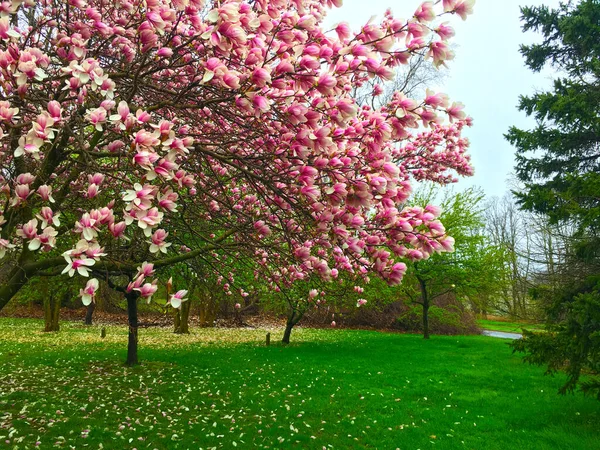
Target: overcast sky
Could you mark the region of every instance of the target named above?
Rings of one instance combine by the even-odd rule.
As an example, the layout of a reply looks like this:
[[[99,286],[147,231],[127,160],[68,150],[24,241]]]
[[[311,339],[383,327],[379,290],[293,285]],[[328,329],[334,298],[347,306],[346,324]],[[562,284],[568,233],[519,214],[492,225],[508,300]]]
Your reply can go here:
[[[511,125],[529,129],[534,122],[516,109],[519,94],[530,94],[549,85],[550,81],[549,73],[534,74],[526,68],[519,50],[519,44],[539,41],[539,36],[533,33],[524,34],[521,30],[519,6],[545,4],[552,7],[558,5],[558,0],[477,0],[473,14],[464,22],[458,17],[449,18],[457,33],[452,41],[457,47],[455,60],[449,63],[449,75],[441,90],[449,95],[452,100],[464,102],[467,113],[474,118],[474,127],[466,131],[471,143],[470,151],[476,176],[460,180],[458,189],[473,185],[482,186],[488,196],[502,196],[508,189],[507,180],[514,167],[514,150],[502,136]],[[326,24],[334,24],[343,21],[350,23],[355,31],[373,15],[381,17],[386,8],[391,8],[395,17],[406,18],[412,14],[420,2],[416,0],[344,0],[344,6],[329,13]]]

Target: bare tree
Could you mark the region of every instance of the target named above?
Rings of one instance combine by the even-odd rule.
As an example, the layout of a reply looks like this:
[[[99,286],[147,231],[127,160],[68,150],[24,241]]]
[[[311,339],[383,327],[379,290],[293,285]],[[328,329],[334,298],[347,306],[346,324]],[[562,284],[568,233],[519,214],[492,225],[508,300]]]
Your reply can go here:
[[[432,61],[423,55],[411,59],[409,63],[398,68],[394,79],[380,86],[382,93],[375,98],[372,94],[378,83],[374,79],[365,84],[360,87],[355,88],[354,95],[359,105],[363,105],[367,104],[373,108],[376,108],[389,102],[395,92],[402,92],[405,96],[416,99],[421,99],[425,97],[426,88],[437,85],[441,85],[448,75],[447,69],[444,66],[437,68],[433,65]]]

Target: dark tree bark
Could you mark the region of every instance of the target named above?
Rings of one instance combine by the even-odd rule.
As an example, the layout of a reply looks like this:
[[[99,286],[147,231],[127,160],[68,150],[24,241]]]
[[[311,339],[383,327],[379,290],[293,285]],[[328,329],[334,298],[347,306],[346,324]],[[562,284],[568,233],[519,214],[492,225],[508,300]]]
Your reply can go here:
[[[44,305],[44,317],[45,325],[44,332],[58,332],[60,328],[59,323],[60,301],[60,297],[52,295],[45,295],[43,303]]]
[[[28,260],[22,255],[17,264],[9,270],[7,274],[3,274],[0,286],[0,312],[12,298],[26,284],[33,273],[29,273],[22,268],[23,264]],[[4,262],[3,264],[9,264],[9,262]],[[28,253],[24,251],[23,254]]]
[[[84,323],[86,324],[84,325],[92,325],[93,319],[93,315],[96,305],[94,301],[92,301],[87,307],[85,319]]]
[[[429,320],[428,315],[430,304],[429,299],[426,282],[422,277],[416,276],[419,282],[421,294],[421,302],[423,309],[423,339],[430,339],[429,326]]]
[[[182,303],[179,309],[176,310],[175,314],[175,328],[174,332],[178,334],[189,334],[189,317],[191,306],[192,298],[193,298],[198,284],[195,278],[190,281],[190,287],[188,295],[188,300]]]
[[[199,305],[198,304],[199,319],[199,326],[204,328],[205,327],[213,327],[216,318],[217,312],[217,308],[218,304],[215,297],[205,285],[200,286]]]
[[[191,306],[191,298],[187,301],[183,302],[179,310],[180,320],[179,328],[176,332],[180,334],[189,334],[189,317]]]
[[[181,323],[181,318],[180,309],[173,308],[174,331],[174,333],[180,333]]]
[[[235,325],[241,327],[244,325],[241,314],[240,309],[236,308],[234,308],[234,321]]]
[[[139,295],[136,291],[126,292],[125,296],[127,301],[128,313],[128,322],[129,326],[128,343],[126,366],[134,366],[138,364],[138,319],[137,302]]]
[[[295,310],[293,310],[287,321],[286,326],[282,340],[282,344],[290,344],[290,338],[293,327],[301,320],[302,314]]]

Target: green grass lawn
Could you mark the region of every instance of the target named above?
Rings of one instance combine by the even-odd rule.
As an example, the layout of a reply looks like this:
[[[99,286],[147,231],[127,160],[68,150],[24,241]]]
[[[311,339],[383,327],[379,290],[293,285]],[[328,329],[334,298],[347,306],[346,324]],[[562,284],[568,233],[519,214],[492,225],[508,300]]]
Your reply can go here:
[[[477,324],[483,329],[496,331],[516,333],[521,333],[523,328],[530,331],[539,331],[543,330],[543,324],[534,324],[514,322],[496,321],[492,320],[478,319]]]
[[[64,322],[60,334],[41,334],[42,323],[34,320],[0,319],[0,447],[27,449],[37,448],[172,449],[254,448],[341,449],[365,448],[380,449],[600,449],[600,402],[579,395],[562,397],[555,394],[563,378],[543,377],[543,369],[524,365],[503,340],[480,336],[437,337],[425,342],[420,336],[359,331],[298,329],[292,334],[293,345],[264,347],[264,330],[193,330],[190,336],[177,336],[164,329],[140,330],[140,357],[144,364],[133,369],[124,368],[126,333],[125,327],[107,327],[108,336],[102,341],[99,328]],[[281,330],[272,332],[274,340],[281,336]]]

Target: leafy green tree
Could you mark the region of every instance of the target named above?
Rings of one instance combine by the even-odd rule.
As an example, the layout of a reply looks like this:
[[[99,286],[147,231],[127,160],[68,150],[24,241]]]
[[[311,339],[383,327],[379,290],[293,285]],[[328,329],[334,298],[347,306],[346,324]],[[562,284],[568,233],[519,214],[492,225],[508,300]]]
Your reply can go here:
[[[430,336],[429,323],[429,314],[435,300],[445,295],[451,295],[460,300],[467,301],[476,309],[479,302],[499,287],[497,281],[502,279],[501,274],[505,267],[504,262],[505,253],[501,249],[488,244],[484,230],[483,200],[484,196],[480,190],[471,188],[459,193],[446,192],[441,203],[442,211],[440,220],[445,224],[446,232],[455,238],[455,249],[453,253],[434,254],[428,259],[410,263],[402,284],[399,288],[403,297],[409,301],[422,307],[423,337],[428,340]],[[432,187],[417,194],[414,203],[418,205],[424,205],[431,201],[440,192]]]
[[[517,195],[524,209],[546,214],[551,223],[568,223],[574,228],[574,234],[570,236],[575,248],[571,262],[564,270],[560,287],[537,294],[550,299],[548,308],[549,332],[544,334],[526,334],[524,339],[513,344],[514,350],[527,353],[526,360],[532,363],[548,366],[548,372],[565,369],[569,381],[561,388],[560,393],[573,391],[585,372],[592,376],[580,385],[589,394],[595,393],[600,400],[600,379],[593,377],[600,373],[600,308],[598,279],[600,256],[600,60],[600,3],[596,0],[562,3],[555,10],[544,6],[522,8],[523,29],[540,32],[544,40],[539,44],[520,47],[527,65],[536,72],[549,65],[558,71],[551,90],[520,98],[519,109],[537,120],[537,126],[531,130],[510,129],[506,137],[517,149],[517,177],[525,183],[525,189]]]

